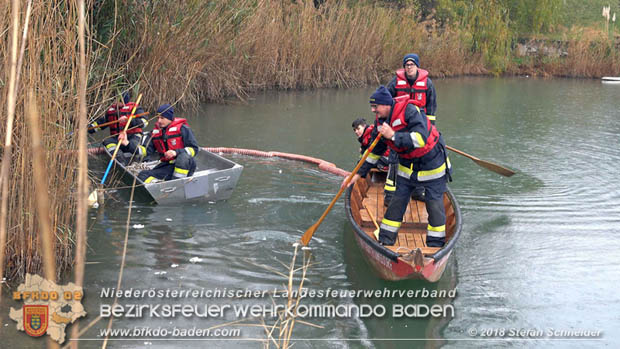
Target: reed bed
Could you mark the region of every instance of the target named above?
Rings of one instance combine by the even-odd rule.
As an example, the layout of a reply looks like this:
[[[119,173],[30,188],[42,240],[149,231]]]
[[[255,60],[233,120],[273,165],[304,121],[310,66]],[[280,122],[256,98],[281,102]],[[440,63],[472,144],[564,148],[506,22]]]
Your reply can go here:
[[[575,39],[568,41],[566,50],[567,54],[566,58],[552,60],[542,65],[542,70],[548,74],[553,76],[576,77],[598,78],[602,76],[617,76],[620,71],[620,41],[610,40],[608,36],[603,32],[584,28],[576,28],[572,30],[571,35]]]
[[[450,30],[437,30],[431,33],[426,29],[427,24],[416,21],[416,14],[411,10],[398,10],[369,3],[350,5],[345,2],[327,2],[317,9],[311,2],[296,2],[268,0],[250,0],[206,2],[184,0],[174,2],[117,3],[115,8],[103,8],[99,13],[103,15],[115,13],[115,21],[107,19],[108,23],[128,23],[123,29],[107,30],[102,36],[117,38],[122,44],[115,44],[112,61],[122,65],[123,75],[138,82],[148,97],[145,103],[152,106],[169,101],[179,101],[182,106],[196,106],[199,101],[218,101],[229,95],[244,99],[251,92],[264,89],[296,89],[363,86],[370,84],[386,83],[395,69],[401,67],[403,55],[410,52],[419,52],[423,66],[444,76],[484,72],[479,58],[467,59],[469,55],[467,48],[461,44],[460,35]],[[99,22],[100,27],[113,27]]]
[[[37,222],[37,201],[46,199],[36,191],[33,167],[33,149],[25,118],[26,110],[35,106],[37,111],[35,117],[41,136],[40,142],[42,163],[38,163],[43,174],[40,188],[47,188],[47,217],[51,231],[55,272],[57,280],[73,264],[74,256],[78,174],[78,132],[70,133],[77,130],[79,117],[85,112],[78,109],[79,72],[78,15],[78,1],[33,1],[26,26],[26,2],[20,1],[18,47],[22,47],[23,62],[18,70],[14,99],[15,117],[9,133],[7,129],[7,116],[4,112],[0,117],[0,135],[12,134],[11,152],[2,151],[3,159],[9,165],[8,175],[2,179],[8,184],[8,198],[2,202],[7,206],[7,215],[2,219],[6,227],[6,241],[0,246],[4,253],[2,264],[4,277],[10,281],[19,281],[28,273],[39,273],[42,269],[42,252],[39,247],[42,234]],[[98,79],[96,83],[91,83],[87,92],[90,100],[95,100],[94,95],[113,94],[113,83]],[[0,7],[0,33],[10,33],[11,8],[10,2],[1,2]],[[0,56],[6,68],[11,64],[12,40],[10,35],[3,35],[0,41]],[[84,56],[91,56],[93,51],[92,38],[88,36],[85,41]],[[3,89],[0,101],[3,106],[11,104],[8,89]],[[87,107],[91,112],[101,109],[101,105],[91,104]],[[0,79],[3,86],[8,80],[8,68]],[[32,91],[31,101],[26,100],[27,91]],[[85,64],[88,71],[94,70]]]
[[[138,81],[147,96],[146,105],[178,101],[181,106],[193,107],[202,101],[219,101],[228,96],[244,99],[252,92],[265,89],[302,89],[332,87],[355,87],[388,82],[396,68],[400,68],[403,55],[412,52],[420,54],[422,67],[429,70],[432,76],[446,77],[464,75],[521,74],[539,71],[541,75],[591,77],[614,73],[618,67],[618,58],[609,53],[609,40],[592,40],[583,36],[569,35],[569,55],[565,58],[535,57],[520,65],[510,45],[514,39],[505,27],[505,14],[487,4],[466,19],[478,23],[487,17],[489,11],[494,11],[493,20],[487,19],[477,28],[461,23],[438,25],[432,18],[424,22],[417,19],[419,14],[410,8],[383,7],[380,2],[365,2],[327,1],[317,9],[311,1],[299,2],[270,0],[206,1],[182,0],[174,2],[114,2],[116,8],[99,11],[104,14],[115,13],[113,23],[126,23],[122,30],[107,31],[105,37],[116,37],[121,43],[115,45],[111,55],[124,76],[131,81]]]

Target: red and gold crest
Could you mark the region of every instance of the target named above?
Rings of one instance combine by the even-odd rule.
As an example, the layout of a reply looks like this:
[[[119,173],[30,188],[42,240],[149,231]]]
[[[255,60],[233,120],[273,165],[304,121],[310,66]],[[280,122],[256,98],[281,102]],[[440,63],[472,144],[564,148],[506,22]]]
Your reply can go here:
[[[48,310],[48,305],[24,305],[23,308],[23,323],[25,332],[29,335],[35,337],[41,336],[46,333],[48,326],[49,313]]]

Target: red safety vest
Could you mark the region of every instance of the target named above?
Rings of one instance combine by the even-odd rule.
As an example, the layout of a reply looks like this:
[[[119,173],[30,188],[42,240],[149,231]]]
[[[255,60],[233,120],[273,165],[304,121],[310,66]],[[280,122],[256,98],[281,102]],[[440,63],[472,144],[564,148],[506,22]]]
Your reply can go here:
[[[184,148],[184,144],[181,133],[181,129],[183,125],[188,125],[186,119],[182,118],[174,118],[172,122],[165,130],[165,135],[162,131],[158,123],[152,132],[152,141],[155,148],[162,155],[160,160],[165,161],[171,160],[171,158],[165,158],[163,154],[168,150],[175,150]]]
[[[117,121],[121,116],[126,116],[128,117],[136,104],[134,102],[130,102],[126,104],[113,104],[106,112],[106,122]],[[116,123],[109,125],[110,133],[112,135],[116,135],[125,128],[127,122],[123,122],[119,123]],[[136,127],[127,131],[127,134],[134,134],[143,132],[142,128]]]
[[[430,152],[437,143],[439,139],[439,133],[436,127],[432,124],[428,118],[425,118],[427,122],[427,128],[429,131],[425,146],[420,148],[416,148],[410,151],[404,147],[396,147],[393,141],[389,139],[385,139],[386,145],[398,153],[400,157],[408,159],[419,158]],[[396,132],[405,128],[406,128],[407,124],[405,120],[405,113],[406,107],[409,103],[414,104],[412,100],[407,100],[409,101],[398,102],[394,104],[393,108],[392,117],[390,121],[390,124],[395,133]]]
[[[404,69],[400,69],[396,71],[396,82],[395,89],[397,92],[396,97],[407,96],[412,100],[413,104],[421,108],[426,112],[426,92],[428,88],[427,80],[428,76],[428,71],[418,68],[417,78],[413,86],[410,85],[406,77]]]
[[[374,128],[374,125],[370,125],[366,127],[362,136],[362,149],[367,149],[373,140],[371,137],[372,132]],[[389,147],[382,156],[389,157]]]

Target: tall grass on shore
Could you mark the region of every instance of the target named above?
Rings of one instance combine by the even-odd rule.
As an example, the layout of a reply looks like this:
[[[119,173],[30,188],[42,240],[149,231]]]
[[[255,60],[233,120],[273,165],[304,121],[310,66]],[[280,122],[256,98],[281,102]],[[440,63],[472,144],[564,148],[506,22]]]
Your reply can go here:
[[[53,253],[57,279],[73,262],[73,246],[75,242],[75,225],[78,154],[77,149],[77,131],[70,135],[78,127],[78,81],[79,62],[78,41],[78,10],[77,1],[33,1],[26,36],[18,43],[25,46],[22,71],[17,77],[19,84],[15,89],[15,118],[11,130],[7,129],[7,117],[5,113],[0,114],[0,135],[11,134],[13,152],[2,150],[3,160],[9,165],[8,175],[3,178],[8,187],[8,197],[4,202],[7,206],[7,214],[3,221],[7,228],[5,245],[1,247],[6,252],[0,262],[4,267],[4,276],[10,281],[18,281],[27,273],[40,273],[42,265],[42,251],[38,248],[42,230],[37,226],[36,193],[33,175],[33,153],[24,115],[27,106],[26,91],[33,91],[32,104],[36,104],[38,125],[41,131],[41,139],[44,179],[48,192],[49,223],[55,244]],[[8,79],[10,63],[11,41],[6,34],[0,42],[0,55],[5,68],[0,80],[4,85]],[[9,32],[11,8],[9,2],[1,2],[0,7],[0,32]],[[19,31],[23,33],[26,12],[23,5],[18,14]],[[1,105],[9,105],[10,97],[6,89],[2,89],[0,100]],[[108,85],[99,82],[89,89],[89,94],[94,95]],[[86,56],[92,51],[91,40],[87,39]],[[89,109],[97,109],[97,105],[90,104]]]
[[[382,7],[380,2],[326,1],[317,10],[311,2],[267,0],[232,0],[210,1],[181,0],[173,2],[105,2],[96,12],[98,34],[102,43],[116,37],[110,61],[128,81],[139,81],[145,93],[147,106],[178,100],[181,106],[196,106],[199,101],[219,101],[228,95],[244,99],[250,92],[266,89],[298,89],[332,87],[352,87],[386,83],[401,63],[404,54],[414,52],[420,54],[422,67],[430,71],[432,77],[468,75],[534,74],[538,75],[586,77],[615,74],[619,58],[609,50],[614,46],[590,40],[585,36],[569,34],[565,40],[569,48],[567,57],[533,57],[524,64],[514,50],[519,33],[512,32],[508,26],[511,22],[506,9],[497,2],[476,1],[472,6],[465,6],[460,21],[439,24],[432,18],[422,21],[413,7]],[[549,15],[552,5],[542,7],[540,15]]]
[[[387,8],[364,2],[347,6],[347,2],[326,2],[317,9],[309,2],[298,2],[267,0],[240,0],[202,1],[183,0],[148,2],[106,2],[96,11],[99,40],[105,42],[113,36],[116,40],[111,61],[116,63],[128,80],[139,81],[150,105],[179,100],[182,106],[195,106],[199,101],[217,100],[230,95],[244,99],[250,92],[271,88],[288,89],[362,86],[387,82],[394,70],[401,67],[403,54],[417,52],[422,58],[422,65],[438,75],[447,76],[482,72],[481,58],[471,59],[459,33],[449,30],[427,31],[428,23],[417,22],[414,10]],[[113,23],[125,23],[122,31]]]
[[[620,43],[609,39],[605,32],[590,30],[583,28],[574,28],[570,35],[576,39],[568,41],[566,50],[567,54],[566,58],[560,59],[552,60],[543,65],[542,70],[553,76],[598,78],[604,76],[618,76],[620,73]]]

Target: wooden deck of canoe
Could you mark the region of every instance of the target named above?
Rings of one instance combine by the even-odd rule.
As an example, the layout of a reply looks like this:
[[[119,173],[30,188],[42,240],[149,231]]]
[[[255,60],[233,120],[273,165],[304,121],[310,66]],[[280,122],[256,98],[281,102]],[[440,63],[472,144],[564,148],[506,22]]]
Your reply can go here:
[[[402,256],[411,256],[419,248],[425,258],[425,266],[435,263],[438,259],[447,258],[457,239],[460,230],[460,212],[451,193],[444,194],[444,205],[446,209],[446,244],[443,248],[427,246],[425,241],[428,222],[428,216],[424,202],[414,200],[410,200],[395,245],[391,246],[382,246],[378,244],[373,233],[376,229],[376,224],[380,224],[385,211],[384,202],[384,189],[385,173],[374,170],[365,179],[361,179],[351,188],[348,204],[356,233],[366,235],[365,239],[357,239],[360,246],[366,245],[379,252],[388,249],[391,253],[384,251],[388,258],[398,256],[399,262],[404,262]],[[417,278],[413,274],[408,277],[389,275],[382,275],[387,279],[393,280],[403,278]],[[411,260],[405,261],[415,268]],[[444,268],[435,271],[440,275]],[[434,277],[422,277],[430,280]],[[386,274],[385,270],[379,273]],[[369,248],[365,252],[369,252]]]

